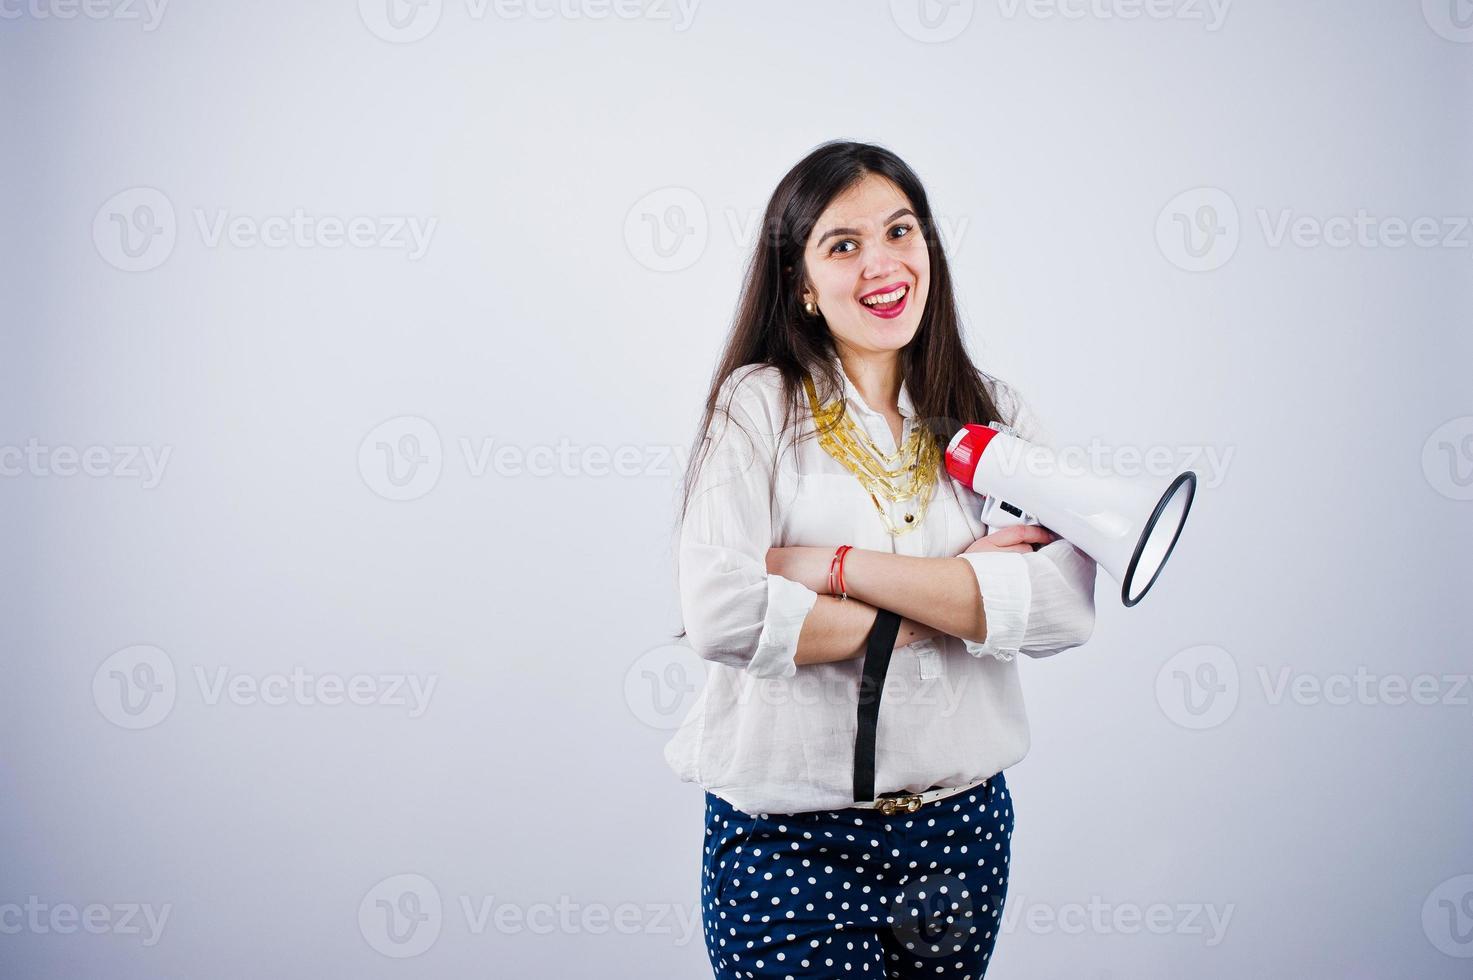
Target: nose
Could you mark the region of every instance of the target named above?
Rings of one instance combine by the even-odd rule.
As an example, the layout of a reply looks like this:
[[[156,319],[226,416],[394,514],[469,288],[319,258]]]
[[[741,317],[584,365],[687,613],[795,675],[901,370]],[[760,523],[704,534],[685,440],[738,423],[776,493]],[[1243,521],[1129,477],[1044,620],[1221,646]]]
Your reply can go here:
[[[863,276],[866,280],[877,279],[887,276],[892,275],[901,268],[901,264],[895,256],[887,249],[881,247],[871,249],[866,259]]]

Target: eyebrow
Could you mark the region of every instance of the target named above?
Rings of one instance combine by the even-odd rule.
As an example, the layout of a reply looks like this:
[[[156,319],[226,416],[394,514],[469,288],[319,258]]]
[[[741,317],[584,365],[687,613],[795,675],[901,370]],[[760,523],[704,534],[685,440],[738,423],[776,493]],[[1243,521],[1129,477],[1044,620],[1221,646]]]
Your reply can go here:
[[[862,233],[859,229],[849,228],[835,228],[827,232],[815,243],[815,247],[821,246],[828,238],[839,235],[861,235]],[[883,223],[887,225],[903,215],[915,216],[911,209],[903,207],[889,216]]]

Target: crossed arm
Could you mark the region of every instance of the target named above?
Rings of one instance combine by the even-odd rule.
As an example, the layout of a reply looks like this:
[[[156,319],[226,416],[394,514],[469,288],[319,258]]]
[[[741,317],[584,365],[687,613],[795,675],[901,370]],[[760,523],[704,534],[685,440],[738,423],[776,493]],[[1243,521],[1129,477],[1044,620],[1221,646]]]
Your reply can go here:
[[[768,571],[800,583],[820,595],[803,622],[794,659],[799,665],[837,661],[861,657],[878,608],[889,609],[902,617],[896,647],[939,635],[950,635],[984,643],[987,631],[985,607],[974,572],[967,561],[956,558],[926,558],[859,549],[849,551],[844,560],[844,579],[848,600],[828,594],[828,572],[833,550],[819,547],[770,548],[766,561]],[[1030,550],[1057,537],[1035,524],[999,530],[966,550]]]

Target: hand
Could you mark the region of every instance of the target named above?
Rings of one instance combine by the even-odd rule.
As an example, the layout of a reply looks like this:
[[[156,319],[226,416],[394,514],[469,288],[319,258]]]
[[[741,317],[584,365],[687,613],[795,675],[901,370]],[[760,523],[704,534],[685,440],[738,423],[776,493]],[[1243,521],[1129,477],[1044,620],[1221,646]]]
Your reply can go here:
[[[1058,535],[1039,525],[1028,525],[1024,524],[1001,528],[975,541],[962,553],[970,553],[996,551],[1021,553],[1028,554],[1051,542],[1060,539]]]

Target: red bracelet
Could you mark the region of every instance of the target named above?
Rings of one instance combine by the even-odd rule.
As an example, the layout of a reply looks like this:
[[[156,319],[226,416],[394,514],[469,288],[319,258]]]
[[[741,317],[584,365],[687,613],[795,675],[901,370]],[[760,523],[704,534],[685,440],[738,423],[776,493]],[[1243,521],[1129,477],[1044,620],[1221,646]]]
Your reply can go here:
[[[831,562],[830,577],[830,594],[837,594],[842,599],[847,599],[847,592],[845,588],[843,577],[843,561],[848,551],[853,550],[851,545],[842,545],[837,549]]]

